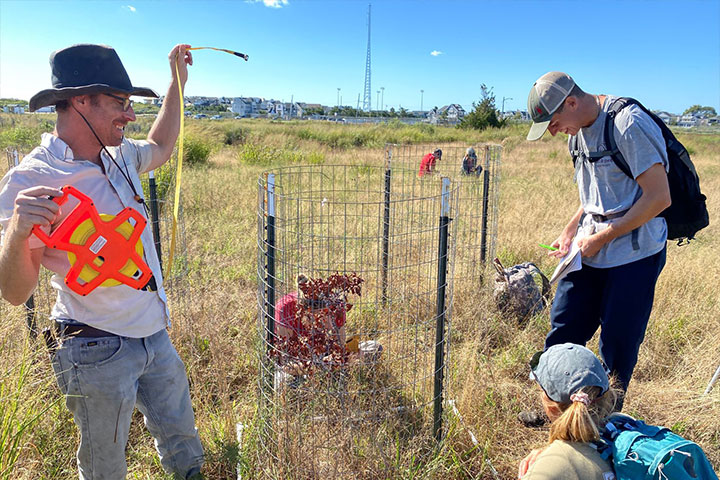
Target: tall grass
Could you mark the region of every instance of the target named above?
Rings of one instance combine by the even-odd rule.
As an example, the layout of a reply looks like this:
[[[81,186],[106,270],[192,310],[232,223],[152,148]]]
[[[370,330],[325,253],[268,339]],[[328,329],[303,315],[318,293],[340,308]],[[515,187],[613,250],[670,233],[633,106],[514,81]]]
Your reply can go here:
[[[206,166],[187,168],[183,178],[183,201],[187,238],[189,297],[182,312],[174,311],[172,338],[187,367],[199,431],[207,452],[206,477],[213,479],[236,479],[236,466],[240,463],[244,478],[257,478],[259,416],[258,409],[256,347],[257,176],[265,169],[291,164],[316,162],[382,165],[384,142],[468,145],[486,141],[503,143],[498,253],[506,265],[532,260],[548,274],[556,265],[537,244],[552,242],[577,208],[578,198],[564,137],[548,138],[532,143],[524,141],[526,126],[511,126],[479,133],[443,127],[390,125],[342,125],[311,122],[279,122],[240,120],[207,121],[187,120],[188,135],[198,138],[211,149]],[[397,441],[395,453],[380,471],[369,469],[374,462],[357,455],[352,464],[365,478],[448,479],[493,479],[493,468],[501,478],[514,478],[519,460],[531,449],[544,444],[548,431],[523,428],[515,418],[522,409],[539,406],[539,390],[527,377],[527,360],[542,344],[550,322],[546,311],[521,326],[497,313],[487,288],[455,279],[448,399],[453,399],[463,417],[462,424],[447,410],[448,439],[438,447]],[[716,468],[720,466],[720,384],[707,396],[701,395],[720,361],[720,300],[716,292],[720,279],[720,231],[716,221],[720,216],[720,135],[680,134],[680,138],[692,151],[713,222],[687,248],[668,244],[668,260],[657,287],[654,309],[626,402],[626,411],[652,423],[668,425],[702,445]],[[70,414],[64,409],[41,345],[23,341],[22,310],[2,304],[0,310],[10,327],[0,335],[2,407],[2,435],[13,439],[13,453],[1,457],[0,471],[9,471],[8,479],[61,479],[74,477],[74,453],[78,442]],[[129,478],[164,478],[151,439],[135,415],[128,452]],[[0,114],[0,138],[11,138],[7,130],[21,126],[40,130],[36,118],[11,121]],[[226,132],[240,127],[242,140],[226,143]],[[235,438],[237,421],[246,425],[242,445]],[[143,137],[151,121],[142,121],[137,131],[127,133]],[[589,345],[597,349],[597,337]]]

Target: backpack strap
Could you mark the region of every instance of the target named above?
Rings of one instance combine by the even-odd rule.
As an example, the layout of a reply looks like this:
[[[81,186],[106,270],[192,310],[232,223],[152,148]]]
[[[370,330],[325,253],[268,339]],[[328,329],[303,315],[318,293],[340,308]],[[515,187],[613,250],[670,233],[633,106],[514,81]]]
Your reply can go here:
[[[630,416],[616,412],[609,416],[605,425],[600,430],[600,438],[592,443],[603,459],[609,460],[613,453],[613,445],[617,437],[622,431],[629,430],[635,430],[638,426],[637,420]]]
[[[627,106],[640,103],[630,97],[621,97],[612,102],[608,110],[604,127],[604,139],[607,150],[602,152],[597,152],[591,155],[596,155],[598,159],[605,155],[610,156],[616,165],[625,175],[634,180],[632,173],[629,166],[623,156],[618,147],[614,137],[614,123],[616,115]]]

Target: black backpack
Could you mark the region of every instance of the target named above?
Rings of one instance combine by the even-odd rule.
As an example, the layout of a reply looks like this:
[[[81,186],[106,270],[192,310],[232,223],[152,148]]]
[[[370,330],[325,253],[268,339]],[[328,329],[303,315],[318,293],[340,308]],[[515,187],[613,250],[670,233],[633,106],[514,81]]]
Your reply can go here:
[[[588,160],[594,162],[605,156],[610,156],[618,168],[630,178],[634,178],[626,161],[617,146],[613,133],[615,115],[628,105],[637,105],[659,126],[665,141],[669,164],[668,180],[672,204],[657,216],[665,218],[668,229],[668,240],[678,240],[678,245],[687,244],[697,232],[709,224],[709,217],[705,201],[706,197],[701,193],[698,175],[687,151],[661,119],[635,99],[623,97],[617,99],[610,105],[604,127],[604,140],[607,151],[590,152]],[[577,138],[572,136],[570,149],[574,165],[578,157]]]

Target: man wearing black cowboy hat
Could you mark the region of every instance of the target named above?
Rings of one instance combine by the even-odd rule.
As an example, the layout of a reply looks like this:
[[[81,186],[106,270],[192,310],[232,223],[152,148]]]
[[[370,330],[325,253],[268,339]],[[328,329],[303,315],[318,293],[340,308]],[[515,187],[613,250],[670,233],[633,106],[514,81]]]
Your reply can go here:
[[[2,227],[0,257],[0,293],[15,306],[25,302],[37,284],[40,264],[55,272],[52,282],[58,296],[52,311],[57,340],[51,357],[57,380],[82,436],[76,457],[81,479],[124,479],[127,471],[125,452],[131,418],[135,405],[143,413],[147,427],[155,439],[164,470],[186,479],[198,473],[203,463],[203,451],[195,425],[185,368],[168,337],[169,315],[160,266],[149,227],[142,230],[143,259],[153,272],[153,280],[141,291],[125,285],[102,286],[83,296],[74,292],[62,280],[71,267],[67,252],[47,247],[31,232],[36,224],[46,231],[61,224],[71,210],[64,205],[61,209],[51,198],[62,195],[61,186],[71,185],[92,199],[99,214],[115,215],[129,206],[146,217],[139,174],[159,167],[169,159],[179,132],[180,112],[178,81],[184,88],[192,58],[187,45],[176,45],[169,54],[172,80],[160,112],[145,142],[124,138],[125,125],[135,120],[130,95],[158,97],[153,90],[133,86],[116,52],[108,46],[82,44],[55,51],[50,58],[53,88],[39,92],[30,99],[30,111],[55,104],[58,117],[54,133],[43,135],[42,142],[0,181],[0,223]]]

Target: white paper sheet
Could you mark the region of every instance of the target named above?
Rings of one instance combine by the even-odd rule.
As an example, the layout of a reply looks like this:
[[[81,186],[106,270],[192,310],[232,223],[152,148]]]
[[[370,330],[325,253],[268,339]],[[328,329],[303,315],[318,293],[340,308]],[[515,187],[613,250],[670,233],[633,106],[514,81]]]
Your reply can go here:
[[[550,280],[551,284],[555,283],[571,272],[579,270],[582,268],[581,254],[576,238],[572,243],[569,251],[561,260],[554,272]]]

